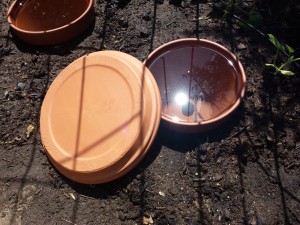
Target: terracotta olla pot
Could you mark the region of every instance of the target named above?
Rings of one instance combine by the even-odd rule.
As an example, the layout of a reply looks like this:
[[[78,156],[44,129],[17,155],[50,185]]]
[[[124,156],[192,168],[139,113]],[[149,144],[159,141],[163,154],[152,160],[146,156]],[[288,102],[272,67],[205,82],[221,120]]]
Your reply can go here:
[[[33,45],[50,45],[64,42],[82,33],[94,20],[94,0],[15,0],[15,1],[8,10],[7,18],[11,27],[17,36],[23,41]]]
[[[87,55],[76,60],[65,68],[55,79],[49,88],[42,104],[40,123],[41,138],[48,157],[54,166],[65,176],[80,183],[92,184],[108,182],[118,178],[132,169],[143,159],[150,147],[156,135],[161,118],[161,97],[156,83],[151,73],[139,60],[127,54],[114,51],[101,51]]]
[[[152,52],[145,61],[145,65],[149,68],[155,78],[160,90],[162,101],[162,119],[170,126],[181,131],[205,131],[219,125],[238,107],[245,92],[246,75],[243,68],[237,57],[224,47],[214,42],[201,39],[180,39],[163,45]]]
[[[100,51],[79,58],[62,70],[50,86],[44,99],[41,110],[40,123],[41,138],[48,157],[52,163],[63,175],[77,182],[89,184],[103,183],[114,180],[124,175],[132,169],[144,158],[155,138],[161,119],[173,128],[183,131],[203,131],[221,124],[236,108],[244,95],[246,78],[243,68],[237,58],[225,48],[211,41],[194,39],[182,39],[165,44],[150,54],[144,64],[132,56],[118,51]]]

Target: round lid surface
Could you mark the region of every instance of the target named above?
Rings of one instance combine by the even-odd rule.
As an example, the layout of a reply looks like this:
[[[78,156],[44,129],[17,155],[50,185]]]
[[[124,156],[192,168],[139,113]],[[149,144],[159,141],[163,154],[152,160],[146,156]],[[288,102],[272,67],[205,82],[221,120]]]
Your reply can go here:
[[[144,116],[140,113],[144,110],[143,97],[140,90],[140,81],[135,71],[125,62],[114,57],[94,54],[94,55],[82,57],[71,64],[59,74],[50,87],[44,100],[41,113],[41,130],[42,140],[48,155],[55,163],[69,171],[84,173],[92,172],[107,168],[117,163],[130,151],[135,144],[143,125]]]
[[[155,78],[158,84],[160,90],[162,101],[162,115],[164,119],[172,123],[187,125],[194,125],[205,124],[218,119],[237,104],[239,103],[239,99],[243,94],[243,85],[245,81],[244,73],[242,68],[236,57],[225,48],[215,43],[206,40],[188,39],[182,39],[165,44],[152,52],[145,62]]]

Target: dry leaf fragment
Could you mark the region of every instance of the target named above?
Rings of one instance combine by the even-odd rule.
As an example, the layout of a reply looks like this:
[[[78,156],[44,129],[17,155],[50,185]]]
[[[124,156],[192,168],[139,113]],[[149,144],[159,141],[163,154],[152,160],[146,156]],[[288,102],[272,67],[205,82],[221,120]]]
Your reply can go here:
[[[31,124],[29,125],[28,125],[26,133],[26,137],[28,138],[33,134],[35,127]]]
[[[163,197],[165,197],[165,193],[161,191],[159,191],[159,195]]]
[[[144,216],[143,217],[143,224],[146,225],[153,224],[153,220],[151,215],[147,216],[148,217]]]

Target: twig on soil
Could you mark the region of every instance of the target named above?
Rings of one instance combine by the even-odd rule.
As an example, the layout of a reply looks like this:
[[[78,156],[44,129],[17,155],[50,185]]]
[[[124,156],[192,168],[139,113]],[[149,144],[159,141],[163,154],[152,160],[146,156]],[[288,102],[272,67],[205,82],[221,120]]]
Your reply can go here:
[[[125,44],[125,42],[124,40],[122,44],[119,48],[119,52],[120,51],[124,48]]]
[[[164,28],[166,28],[172,24],[176,22],[174,21],[173,21],[169,23],[164,26]]]
[[[286,169],[290,169],[299,165],[300,164],[297,164],[294,162],[291,163],[286,166]]]
[[[246,125],[240,130],[234,133],[234,134],[227,138],[228,139],[230,139],[239,135],[245,131],[250,125],[251,124],[248,124]]]
[[[248,127],[252,125],[251,123],[246,125],[242,128],[242,129],[236,132],[232,135],[227,138],[226,139],[226,140],[231,139],[234,137],[238,136],[239,135],[245,131],[245,129],[246,131]],[[265,121],[261,121],[263,122],[260,122],[254,125],[252,128],[253,130],[256,126],[257,127],[263,124],[264,122],[265,124]]]
[[[11,163],[9,162],[12,162],[6,159],[6,158],[2,158],[3,161]]]
[[[61,219],[64,221],[71,224],[76,225],[78,225],[68,220],[64,219]]]
[[[80,194],[81,197],[94,200],[96,198],[92,197],[86,195]]]
[[[23,132],[22,136],[16,137],[14,139],[7,141],[0,141],[0,145],[8,144],[12,144],[17,141],[17,142],[23,140],[25,141],[29,139],[32,134],[34,133],[34,129],[35,129],[33,125],[31,124],[25,129],[27,130]]]
[[[235,133],[231,136],[228,138],[232,138],[237,136],[244,132],[250,125],[247,125],[245,126],[240,130]]]

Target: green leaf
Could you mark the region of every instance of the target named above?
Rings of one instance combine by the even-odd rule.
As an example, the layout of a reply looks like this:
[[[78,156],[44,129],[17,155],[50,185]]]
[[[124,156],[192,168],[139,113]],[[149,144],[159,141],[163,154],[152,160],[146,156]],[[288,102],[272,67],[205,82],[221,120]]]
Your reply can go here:
[[[291,61],[290,62],[300,61],[300,58],[295,58],[293,57],[295,56],[291,57]]]
[[[290,46],[286,44],[286,49],[287,49],[289,54],[290,54],[294,53],[294,49]]]
[[[285,51],[284,48],[273,34],[267,34],[269,38],[269,39],[274,46],[278,49],[284,52]]]
[[[274,64],[265,64],[266,67],[270,67],[277,68]]]
[[[280,73],[284,75],[291,76],[295,74],[294,72],[286,70],[279,70]]]

